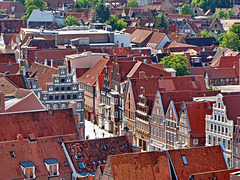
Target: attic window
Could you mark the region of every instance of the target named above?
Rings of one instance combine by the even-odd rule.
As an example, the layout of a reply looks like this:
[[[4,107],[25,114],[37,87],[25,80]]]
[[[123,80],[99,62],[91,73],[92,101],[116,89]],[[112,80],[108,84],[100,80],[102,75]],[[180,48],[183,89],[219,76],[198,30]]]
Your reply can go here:
[[[81,169],[85,169],[85,166],[83,162],[78,162],[79,168]]]
[[[18,163],[20,164],[25,177],[25,179],[34,179],[36,178],[35,171],[35,164],[34,164],[30,161],[24,161],[26,162],[22,162]]]
[[[93,164],[95,165],[96,164],[93,160]]]
[[[59,174],[59,163],[56,159],[52,158],[48,159],[44,159],[44,162],[51,177],[52,176],[58,176]]]
[[[182,160],[184,165],[188,165],[188,163],[185,155],[180,156],[182,157]]]
[[[62,142],[62,138],[60,136],[58,139],[59,142]]]
[[[106,161],[105,160],[102,161],[105,165]]]
[[[1,83],[1,86],[4,86],[4,83]]]
[[[80,154],[78,154],[76,155],[75,156],[76,159],[81,159],[82,157],[82,155]]]
[[[98,164],[101,164],[101,161],[98,161]]]
[[[16,156],[14,151],[10,151],[10,154],[12,158],[15,158]]]
[[[68,166],[67,162],[65,161],[63,162],[65,167]]]
[[[128,145],[129,144],[125,143],[125,146],[128,147]]]
[[[103,148],[106,150],[107,148],[104,144]]]

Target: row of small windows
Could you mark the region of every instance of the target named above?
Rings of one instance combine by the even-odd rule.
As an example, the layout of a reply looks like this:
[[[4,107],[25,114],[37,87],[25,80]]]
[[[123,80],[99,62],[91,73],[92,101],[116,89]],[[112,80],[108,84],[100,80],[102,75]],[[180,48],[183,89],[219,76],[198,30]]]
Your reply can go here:
[[[54,97],[55,101],[56,100],[62,99],[61,100],[67,99],[77,99],[77,95],[72,95],[72,98],[71,97],[71,95],[66,95],[68,96],[62,95],[60,96],[56,95],[55,98],[54,96],[50,96],[49,95],[49,100],[53,100],[53,97]]]
[[[154,117],[152,118],[153,122],[153,123],[157,123],[158,124],[163,125],[163,119],[162,118],[158,118]]]
[[[224,133],[228,134],[228,128],[227,127],[225,128],[226,127],[222,127],[219,125],[215,125],[217,124],[213,125],[215,124],[211,124],[211,130],[212,130]]]
[[[66,91],[64,90],[69,91],[71,90],[71,87],[64,87],[58,88],[60,87],[55,87],[54,91],[55,90],[56,91]],[[72,86],[72,90],[77,90],[77,88],[75,85],[73,88]],[[52,89],[52,87],[49,87],[49,91],[53,91],[53,87]]]
[[[60,79],[60,82],[58,78],[57,77],[54,81],[55,83],[59,83],[59,82],[63,83],[67,82],[71,82],[73,81],[69,78],[65,79],[64,78]]]
[[[221,116],[214,115],[214,120],[216,120],[224,122],[224,117],[223,115],[221,119]]]
[[[165,139],[165,131],[164,131],[157,129],[156,129],[152,127],[150,127],[151,129],[151,135],[159,137],[163,139]],[[156,130],[156,131],[155,132],[155,130]]]
[[[211,145],[216,145],[220,143],[221,142],[224,147],[225,148],[229,150],[231,150],[231,141],[229,140],[224,139],[224,137],[222,140],[222,138],[210,135],[208,135],[208,144]]]

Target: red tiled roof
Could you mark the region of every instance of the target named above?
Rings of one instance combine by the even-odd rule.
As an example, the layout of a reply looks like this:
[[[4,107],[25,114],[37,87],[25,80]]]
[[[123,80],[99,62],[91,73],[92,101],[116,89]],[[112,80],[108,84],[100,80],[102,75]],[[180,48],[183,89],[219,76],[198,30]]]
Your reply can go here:
[[[36,111],[19,113],[3,114],[0,115],[0,122],[3,128],[0,133],[0,141],[8,141],[16,139],[18,134],[22,134],[23,138],[27,138],[28,134],[34,134],[38,137],[71,134],[78,134],[72,109],[62,109],[58,110],[53,110],[52,113],[45,111]]]
[[[69,165],[67,166],[64,165],[64,162],[68,162],[58,139],[58,138],[62,138],[62,140],[72,140],[76,139],[76,135],[72,134],[70,135],[66,135],[51,137],[38,137],[35,143],[30,143],[28,139],[20,140],[16,141],[0,142],[0,148],[1,160],[0,167],[1,171],[0,172],[1,179],[24,179],[24,175],[19,163],[22,162],[31,161],[35,166],[35,171],[37,178],[45,177],[48,178],[49,173],[43,160],[52,158],[56,159],[59,163],[59,170],[60,174],[67,174],[71,175],[72,171]],[[11,157],[10,151],[12,151],[16,154],[14,158]],[[11,168],[11,173],[8,172]]]
[[[53,50],[46,51],[42,50],[40,51],[36,51],[35,53],[39,63],[44,62],[45,62],[45,59],[50,60],[61,60],[65,59],[65,56],[68,55],[75,54],[77,53],[77,49],[51,49]]]
[[[212,104],[208,102],[185,102],[186,105],[189,122],[190,127],[189,128],[193,137],[205,137],[205,117],[208,113],[208,115],[212,114]]]
[[[147,39],[148,38],[152,35],[153,32],[148,30],[146,30],[136,29],[131,35],[131,42],[136,43],[144,43]]]
[[[147,179],[152,180],[156,179],[161,180],[167,180],[171,179],[170,174],[167,156],[166,157],[166,152],[148,152],[144,153],[136,153],[128,154],[113,156],[109,156],[109,158],[113,179],[122,179],[126,180],[137,179]]]
[[[78,77],[78,81],[80,81],[81,82],[89,85],[92,86],[96,83],[97,79],[100,74],[104,74],[105,70],[104,72],[104,67],[106,66],[110,66],[112,63],[110,59],[107,59],[103,58],[100,60],[91,68],[79,78]]]
[[[9,62],[13,63],[16,63],[15,54],[13,53],[0,53],[0,63],[4,63],[8,64]]]
[[[45,108],[41,102],[35,94],[33,91],[32,93],[31,93],[26,96],[21,100],[16,103],[11,105],[6,108],[4,113],[17,112],[30,111],[41,110],[45,110]]]
[[[14,97],[14,95],[19,88],[12,82],[9,80],[4,76],[0,76],[0,85],[1,83],[0,87],[0,91],[2,91],[5,95],[5,96],[9,97],[10,96]]]
[[[13,74],[14,74],[18,73],[19,69],[19,64],[17,63],[9,63],[11,64],[7,63],[0,63],[0,73],[10,72],[8,73]]]
[[[78,173],[85,172],[96,171],[98,166],[106,163],[103,162],[107,160],[108,156],[111,155],[116,155],[125,153],[129,153],[133,152],[131,145],[126,136],[115,136],[117,137],[103,138],[100,139],[82,140],[66,142],[65,141],[65,145],[75,168]],[[83,162],[86,168],[82,169],[79,168],[78,162]]]
[[[169,38],[172,42],[181,43],[181,42],[183,38],[187,38],[189,36],[187,34],[181,33],[172,33],[168,35]]]
[[[154,49],[157,49],[158,46],[163,39],[166,35],[165,33],[153,32],[153,33],[151,37],[147,43],[146,47],[150,47]]]
[[[190,73],[190,75],[204,75],[205,74],[205,70],[213,68],[208,66],[206,67],[188,67],[188,69]]]
[[[239,62],[239,57],[237,56],[221,56],[220,58],[215,61],[210,65],[211,67],[220,68],[231,68],[233,67],[233,63],[235,62]]]
[[[38,80],[38,86],[40,89],[41,87],[43,91],[46,91],[46,83],[48,82],[52,82],[52,75],[54,74],[58,74],[58,69],[50,66],[46,66],[42,64],[40,64],[35,62],[29,69],[28,71],[30,79],[31,78],[39,79]]]
[[[223,99],[224,105],[226,106],[227,112],[227,116],[229,120],[233,120],[235,125],[236,123],[237,125],[237,117],[240,117],[240,113],[239,109],[240,105],[240,95],[232,95],[228,96],[224,96]]]
[[[5,77],[15,84],[20,88],[26,88],[23,77],[21,74],[8,74],[10,75],[5,75]]]
[[[240,169],[223,169],[225,170],[211,171],[193,174],[191,176],[193,180],[205,180],[203,179],[207,180],[208,178],[208,180],[212,179],[223,180],[230,180],[230,174],[234,172],[240,171]]]
[[[171,159],[171,161],[177,177],[177,179],[186,180],[190,178],[188,177],[192,174],[203,172],[220,170],[227,169],[227,166],[220,146],[216,146],[203,147],[195,148],[181,149],[173,150],[169,150],[168,152]],[[185,156],[187,161],[188,165],[184,165],[183,163],[182,156]]]
[[[213,68],[209,69],[206,69],[206,72],[209,78],[213,79],[218,78],[236,78],[238,77],[235,69],[233,68]]]

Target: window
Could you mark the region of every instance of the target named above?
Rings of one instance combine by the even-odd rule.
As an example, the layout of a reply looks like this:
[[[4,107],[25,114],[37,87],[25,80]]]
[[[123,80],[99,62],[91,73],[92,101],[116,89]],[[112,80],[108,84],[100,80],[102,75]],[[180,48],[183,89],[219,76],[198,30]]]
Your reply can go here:
[[[226,147],[226,141],[227,140],[223,139],[223,145],[225,149]]]
[[[55,91],[59,91],[59,87],[57,87],[56,86]]]
[[[228,145],[227,149],[230,150],[231,148],[231,143],[229,139],[228,141]]]
[[[198,143],[198,139],[193,139],[193,145],[197,145]]]
[[[214,115],[214,119],[217,120],[217,115]]]
[[[61,87],[61,91],[64,91],[64,87]]]
[[[185,29],[185,33],[190,33],[190,29]]]
[[[10,151],[10,154],[12,158],[15,158],[16,156],[14,151]]]
[[[222,122],[224,122],[224,117],[222,115]]]
[[[218,126],[218,132],[221,132],[221,128],[222,127]]]
[[[64,95],[61,95],[61,98],[62,100],[65,99]]]
[[[49,96],[49,100],[53,100],[53,96]]]
[[[208,144],[209,144],[213,143],[211,141],[211,135],[209,135],[208,138]]]
[[[225,131],[226,135],[228,132],[228,128],[226,128]]]
[[[55,96],[55,100],[58,100],[60,98],[57,96]]]
[[[235,163],[235,167],[237,170],[238,166],[238,160],[236,158]]]
[[[217,128],[217,125],[214,125],[214,129],[216,132]]]
[[[211,124],[211,130],[213,130],[213,124]]]
[[[67,87],[67,90],[71,90],[71,87]]]
[[[34,179],[36,177],[35,172],[35,165],[30,161],[26,161],[25,162],[21,162],[19,163],[21,166],[26,180],[27,179]]]
[[[235,152],[236,156],[238,153],[238,149],[239,148],[235,147]]]
[[[163,119],[160,118],[160,125],[164,124],[163,123]]]
[[[67,99],[71,99],[71,96],[69,95],[67,95]]]
[[[52,158],[50,159],[44,159],[44,162],[48,171],[50,176],[58,176],[59,174],[59,163],[56,159]]]
[[[182,157],[182,160],[184,165],[188,165],[188,163],[185,155],[180,156]]]
[[[220,116],[218,116],[218,121],[220,121]]]
[[[76,99],[78,97],[75,95],[73,95],[73,99]]]
[[[222,133],[224,133],[224,127],[222,127]]]
[[[85,166],[83,162],[78,162],[78,165],[80,169],[85,169]]]
[[[213,145],[216,145],[216,138],[217,137],[213,136]]]
[[[61,79],[61,83],[64,83],[65,81],[65,79]]]

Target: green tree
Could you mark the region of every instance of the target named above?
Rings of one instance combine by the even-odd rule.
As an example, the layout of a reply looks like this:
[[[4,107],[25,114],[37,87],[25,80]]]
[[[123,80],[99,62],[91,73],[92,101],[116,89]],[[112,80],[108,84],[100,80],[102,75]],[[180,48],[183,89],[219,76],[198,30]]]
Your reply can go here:
[[[155,26],[156,29],[161,28],[166,28],[168,26],[168,22],[166,20],[166,15],[164,14],[158,14],[156,17],[158,18]]]
[[[125,20],[123,18],[119,19],[116,15],[110,15],[110,17],[106,22],[106,24],[111,25],[113,30],[117,29],[117,30],[121,31],[119,30],[123,30],[122,29],[127,27],[127,23],[123,21]]]
[[[46,1],[45,3],[43,0],[26,0],[25,3],[25,7],[28,8],[30,6],[35,6],[39,9],[46,9],[47,7]]]
[[[27,13],[26,17],[29,18],[31,14],[34,9],[38,9],[35,5],[31,5],[27,8],[26,13]]]
[[[131,0],[127,3],[127,7],[137,7],[138,5],[138,4],[137,0]]]
[[[80,25],[80,23],[75,16],[67,16],[64,22],[64,26]]]
[[[218,44],[219,42],[218,43],[218,38],[213,32],[209,32],[205,29],[203,29],[200,33],[200,37],[213,37],[215,39],[215,43]]]
[[[105,23],[109,18],[110,17],[110,13],[109,8],[105,5],[103,0],[100,0],[97,4],[94,10],[94,12],[92,18],[92,22],[97,22],[97,21],[101,23]]]
[[[240,24],[234,24],[229,28],[229,32],[231,32],[236,33],[239,37],[240,39]]]
[[[228,9],[227,13],[227,17],[228,19],[233,16],[234,16],[235,13],[233,9]]]
[[[240,44],[239,35],[233,32],[229,31],[228,33],[221,34],[219,38],[221,48],[222,47],[229,48],[234,50],[235,51],[239,50]]]
[[[15,2],[18,1],[22,3],[24,6],[25,0],[14,0]]]
[[[194,16],[193,10],[190,5],[186,4],[184,4],[181,8],[179,12],[179,14],[188,14]]]
[[[203,9],[204,11],[205,12],[210,9],[213,12],[215,12],[215,9],[218,8],[228,8],[230,5],[230,1],[228,0],[192,0],[192,5],[197,6]]]
[[[220,19],[227,18],[227,15],[223,10],[219,10],[217,13],[217,18]]]
[[[169,55],[171,56],[166,56],[163,58],[161,60],[160,64],[163,64],[164,68],[172,68],[176,70],[177,71],[176,74],[177,76],[181,76],[188,75],[190,74],[188,70],[188,66],[189,62],[187,58],[185,57],[187,56],[177,55]]]
[[[91,2],[88,0],[79,0],[75,1],[75,2],[73,6],[73,8],[91,8],[92,6],[91,7]]]

